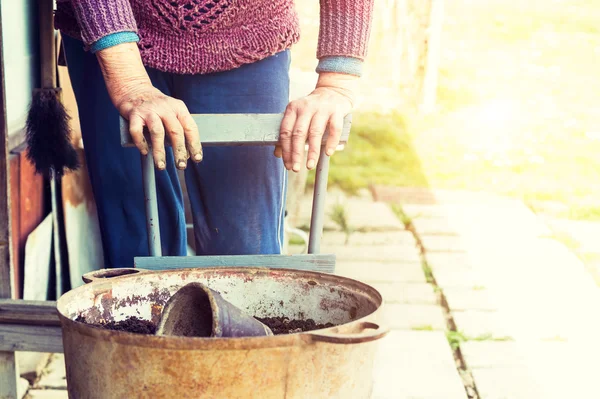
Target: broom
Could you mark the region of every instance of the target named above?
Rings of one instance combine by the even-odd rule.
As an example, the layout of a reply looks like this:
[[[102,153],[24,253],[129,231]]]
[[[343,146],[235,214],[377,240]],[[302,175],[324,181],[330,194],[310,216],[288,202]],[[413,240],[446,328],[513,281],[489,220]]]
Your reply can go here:
[[[33,164],[37,173],[50,177],[59,177],[69,170],[76,170],[79,166],[79,160],[70,138],[69,117],[64,106],[61,101],[61,89],[57,87],[56,68],[55,43],[53,20],[53,0],[42,0],[38,2],[40,39],[41,81],[41,88],[34,90],[29,112],[26,123],[26,140],[28,147],[27,157]]]

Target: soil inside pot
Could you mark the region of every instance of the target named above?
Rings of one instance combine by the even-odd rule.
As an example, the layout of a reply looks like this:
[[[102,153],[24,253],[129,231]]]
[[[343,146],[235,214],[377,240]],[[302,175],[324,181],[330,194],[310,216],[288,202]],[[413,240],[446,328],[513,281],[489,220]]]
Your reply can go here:
[[[156,331],[156,326],[153,322],[146,320],[140,319],[134,316],[118,322],[113,321],[106,323],[95,324],[93,323],[88,323],[82,316],[78,316],[78,317],[75,321],[84,323],[98,327],[111,330],[129,332],[139,334],[151,334],[153,335]]]
[[[313,319],[301,320],[290,319],[284,316],[279,317],[255,318],[270,328],[274,335],[289,334],[310,331],[320,329],[334,327],[333,323],[317,324]],[[83,316],[78,316],[75,321],[80,322],[97,327],[111,330],[142,334],[148,334],[153,335],[156,330],[156,325],[151,321],[140,319],[134,316],[118,322],[113,321],[106,323],[88,323]]]
[[[330,323],[322,324],[317,324],[313,319],[299,320],[290,319],[284,316],[278,317],[270,317],[264,318],[254,317],[258,320],[269,327],[272,331],[274,335],[298,333],[326,328],[334,327],[334,324]]]

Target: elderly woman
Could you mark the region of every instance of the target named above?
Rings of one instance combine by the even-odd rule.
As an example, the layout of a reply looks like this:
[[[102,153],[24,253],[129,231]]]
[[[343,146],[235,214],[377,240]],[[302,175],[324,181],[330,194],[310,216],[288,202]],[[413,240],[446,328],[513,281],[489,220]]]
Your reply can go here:
[[[327,156],[332,155],[338,141],[344,116],[351,111],[354,100],[353,85],[360,75],[369,37],[373,0],[321,0],[320,30],[317,57],[318,84],[310,95],[289,103],[289,83],[290,47],[299,40],[299,24],[292,0],[58,0],[54,24],[63,33],[66,58],[78,106],[87,163],[99,217],[106,267],[130,267],[134,256],[148,255],[140,160],[137,150],[121,148],[119,138],[119,113],[126,119],[139,152],[146,155],[150,148],[142,133],[145,127],[149,131],[156,168],[163,255],[180,256],[186,253],[186,231],[182,195],[176,168],[184,170],[193,216],[196,251],[203,255],[279,254],[282,246],[287,171],[316,167],[323,130],[329,127],[331,135],[326,145]],[[283,113],[279,144],[275,149],[263,147],[222,147],[201,149],[201,133],[189,113]],[[164,148],[165,135],[170,139],[173,148]],[[308,141],[307,163],[303,166],[305,145]]]

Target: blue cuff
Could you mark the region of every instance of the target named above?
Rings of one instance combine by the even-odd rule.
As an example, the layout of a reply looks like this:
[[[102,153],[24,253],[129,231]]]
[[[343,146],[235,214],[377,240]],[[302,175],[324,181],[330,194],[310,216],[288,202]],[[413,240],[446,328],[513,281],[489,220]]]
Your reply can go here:
[[[320,59],[316,71],[317,73],[326,72],[341,73],[345,74],[354,75],[360,77],[362,74],[363,61],[357,58],[350,57],[344,56],[328,56]]]
[[[118,32],[110,34],[101,38],[95,42],[90,46],[90,51],[93,53],[114,46],[125,43],[137,42],[139,41],[139,37],[135,32],[131,32]]]

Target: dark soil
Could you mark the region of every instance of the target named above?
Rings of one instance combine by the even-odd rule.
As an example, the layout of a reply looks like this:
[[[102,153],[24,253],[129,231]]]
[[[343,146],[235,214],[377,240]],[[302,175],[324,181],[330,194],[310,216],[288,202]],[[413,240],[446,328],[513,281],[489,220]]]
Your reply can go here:
[[[272,331],[274,335],[289,334],[309,331],[326,328],[334,327],[334,324],[330,323],[322,324],[317,324],[313,319],[301,320],[291,320],[286,317],[274,317],[262,318],[254,317],[258,320],[269,327]]]
[[[141,319],[134,316],[126,319],[122,321],[116,322],[112,321],[107,323],[101,323],[99,324],[89,323],[80,315],[75,321],[81,322],[98,327],[111,330],[117,331],[121,331],[139,334],[148,334],[152,335],[155,334],[156,326],[153,322]]]
[[[289,318],[281,316],[281,317],[255,318],[270,328],[274,335],[289,334],[310,331],[320,329],[334,327],[333,323],[317,324],[313,319],[301,320],[290,320]],[[75,321],[84,323],[101,328],[118,331],[122,331],[139,334],[147,334],[151,335],[155,334],[156,326],[153,322],[146,320],[140,319],[134,316],[118,322],[101,323],[101,324],[88,323],[81,315]]]

